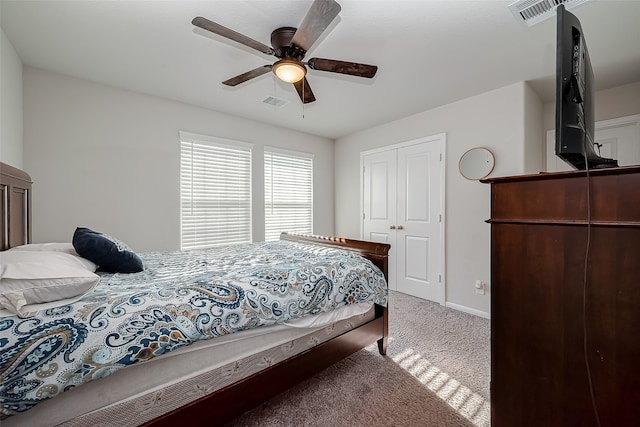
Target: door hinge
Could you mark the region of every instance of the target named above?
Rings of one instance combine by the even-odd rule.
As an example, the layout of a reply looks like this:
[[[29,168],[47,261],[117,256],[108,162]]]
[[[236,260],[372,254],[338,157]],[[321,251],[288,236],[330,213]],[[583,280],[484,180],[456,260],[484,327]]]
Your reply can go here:
[[[439,214],[439,221],[441,224],[442,220],[442,214]]]
[[[441,152],[439,155],[439,160],[442,161],[443,160],[443,156]]]
[[[363,217],[361,218],[365,219],[366,217],[365,213],[363,213]]]
[[[440,273],[438,279],[439,283],[442,283],[442,276]]]

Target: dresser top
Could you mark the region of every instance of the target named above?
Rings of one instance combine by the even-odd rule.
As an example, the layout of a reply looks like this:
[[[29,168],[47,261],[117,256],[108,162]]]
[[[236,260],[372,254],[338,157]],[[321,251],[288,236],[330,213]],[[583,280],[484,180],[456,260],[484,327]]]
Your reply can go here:
[[[512,176],[487,178],[480,180],[483,183],[487,183],[492,184],[523,181],[529,181],[553,179],[582,177],[587,175],[587,171],[583,170],[578,171],[556,172],[551,173],[545,172],[541,172],[537,174],[529,174]],[[629,166],[613,168],[597,169],[591,169],[588,171],[589,175],[594,176],[617,175],[625,174],[640,173],[640,165]]]

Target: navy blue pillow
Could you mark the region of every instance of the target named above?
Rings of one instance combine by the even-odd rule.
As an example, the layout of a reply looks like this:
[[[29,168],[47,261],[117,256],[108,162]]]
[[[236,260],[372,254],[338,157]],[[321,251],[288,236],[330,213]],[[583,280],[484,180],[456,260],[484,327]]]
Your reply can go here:
[[[78,227],[74,233],[72,242],[75,249],[78,254],[98,265],[102,271],[117,273],[133,273],[143,271],[144,267],[142,261],[137,254],[136,254],[122,242],[112,237],[96,231],[86,228]]]

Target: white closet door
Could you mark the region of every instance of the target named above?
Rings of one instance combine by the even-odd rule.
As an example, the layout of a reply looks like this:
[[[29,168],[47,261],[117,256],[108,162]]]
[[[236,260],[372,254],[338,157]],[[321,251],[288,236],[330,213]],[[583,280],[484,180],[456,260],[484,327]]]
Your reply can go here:
[[[596,142],[602,145],[600,148],[601,155],[605,157],[614,158],[618,161],[619,166],[628,166],[640,164],[640,115],[633,116],[599,122],[596,126],[595,135]]]
[[[440,157],[440,141],[419,144],[399,149],[397,154],[398,174],[396,242],[397,258],[397,290],[409,294],[440,303],[444,302],[443,286],[440,279],[441,262],[440,219],[441,208]]]
[[[363,191],[363,236],[365,240],[390,244],[388,272],[389,279],[388,283],[390,288],[396,290],[395,271],[396,235],[395,231],[396,219],[396,179],[397,173],[396,150],[390,150],[364,156],[363,161],[364,170]]]
[[[442,210],[442,172],[441,155],[443,148],[443,137],[428,141],[363,155],[363,239],[390,244],[389,263],[389,288],[444,304],[444,284],[442,280],[443,251],[441,214]]]

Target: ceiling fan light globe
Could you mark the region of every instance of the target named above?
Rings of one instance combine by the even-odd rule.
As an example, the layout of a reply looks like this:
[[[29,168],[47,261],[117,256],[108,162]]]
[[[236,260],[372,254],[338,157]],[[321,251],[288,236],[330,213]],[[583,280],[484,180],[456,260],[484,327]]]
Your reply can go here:
[[[300,63],[295,61],[289,60],[280,60],[274,64],[273,71],[276,75],[279,78],[283,81],[289,83],[294,83],[299,81],[305,77],[306,73],[306,68]]]

